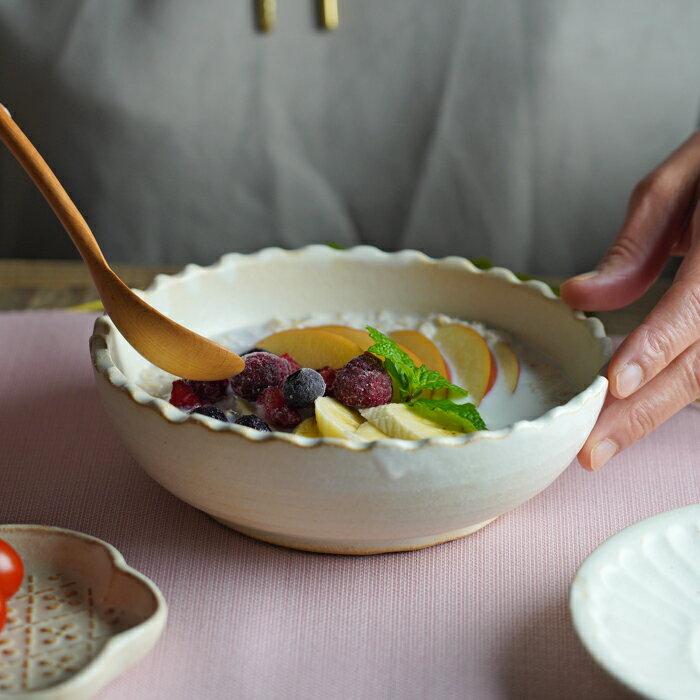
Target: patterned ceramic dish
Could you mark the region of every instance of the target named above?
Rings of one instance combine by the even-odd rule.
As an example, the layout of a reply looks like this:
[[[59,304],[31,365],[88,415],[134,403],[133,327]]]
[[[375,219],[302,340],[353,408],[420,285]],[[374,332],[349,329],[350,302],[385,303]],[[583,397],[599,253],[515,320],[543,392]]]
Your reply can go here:
[[[1,525],[0,537],[10,543],[21,556],[25,567],[25,576],[20,590],[8,602],[8,620],[0,635],[0,696],[20,700],[81,700],[93,697],[100,689],[136,662],[152,648],[163,630],[167,616],[165,600],[159,590],[150,580],[126,565],[120,553],[112,546],[96,538],[66,529],[32,525]]]
[[[159,277],[144,297],[159,310],[201,333],[213,337],[272,318],[295,318],[313,313],[385,311],[418,314],[441,313],[507,330],[558,362],[581,390],[573,399],[534,420],[520,421],[506,428],[455,437],[435,437],[418,441],[388,439],[363,444],[339,438],[309,438],[288,434],[251,431],[205,417],[189,417],[165,401],[148,394],[139,383],[148,363],[128,345],[107,316],[97,320],[90,350],[99,391],[112,422],[130,451],[147,472],[175,495],[241,532],[273,543],[320,552],[365,553],[414,549],[467,535],[540,492],[569,465],[594,424],[606,392],[607,380],[598,374],[611,349],[600,322],[572,311],[541,282],[521,282],[507,270],[496,268],[483,272],[462,258],[431,259],[415,250],[388,254],[367,246],[341,252],[322,245],[295,250],[267,249],[252,255],[228,255],[210,269],[190,266],[174,277]]]
[[[608,540],[591,554],[578,571],[572,584],[570,602],[574,625],[584,645],[599,664],[625,685],[646,697],[661,700],[694,700],[700,697],[700,505],[692,505],[652,517],[630,526]]]

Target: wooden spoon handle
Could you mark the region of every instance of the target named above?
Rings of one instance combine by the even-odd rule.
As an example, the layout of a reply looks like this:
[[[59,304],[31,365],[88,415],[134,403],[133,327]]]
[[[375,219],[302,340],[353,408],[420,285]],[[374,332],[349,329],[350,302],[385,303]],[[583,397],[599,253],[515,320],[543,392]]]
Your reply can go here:
[[[27,173],[45,198],[68,233],[81,256],[93,274],[96,262],[99,267],[109,267],[87,223],[48,165],[11,117],[5,108],[0,105],[0,138]]]
[[[244,370],[244,360],[233,352],[193,332],[161,314],[128,288],[108,265],[88,225],[50,168],[4,107],[0,104],[0,139],[22,166],[45,198],[68,233],[87,266],[107,312],[116,326],[135,349],[154,364],[178,376],[191,379],[214,380],[232,376]]]

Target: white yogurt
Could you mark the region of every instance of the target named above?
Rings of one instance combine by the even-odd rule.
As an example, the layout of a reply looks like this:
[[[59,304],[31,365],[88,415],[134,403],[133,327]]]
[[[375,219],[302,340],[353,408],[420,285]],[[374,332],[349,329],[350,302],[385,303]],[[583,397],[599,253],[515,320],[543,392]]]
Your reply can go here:
[[[374,313],[323,313],[300,318],[276,319],[257,325],[233,330],[217,338],[217,342],[239,353],[254,347],[262,338],[281,330],[327,325],[342,325],[360,329],[370,325],[385,333],[397,330],[418,330],[432,339],[440,325],[458,323],[470,327],[482,335],[491,348],[499,341],[507,343],[520,360],[520,376],[515,392],[511,393],[500,370],[494,385],[479,405],[479,411],[489,429],[498,429],[512,424],[517,421],[535,419],[554,407],[570,400],[578,391],[571,379],[556,365],[542,354],[523,344],[507,332],[489,328],[479,323],[462,321],[438,313],[428,317],[379,311]],[[142,373],[140,385],[149,393],[167,400],[174,377],[154,367]],[[446,358],[453,376],[459,375],[454,365]]]

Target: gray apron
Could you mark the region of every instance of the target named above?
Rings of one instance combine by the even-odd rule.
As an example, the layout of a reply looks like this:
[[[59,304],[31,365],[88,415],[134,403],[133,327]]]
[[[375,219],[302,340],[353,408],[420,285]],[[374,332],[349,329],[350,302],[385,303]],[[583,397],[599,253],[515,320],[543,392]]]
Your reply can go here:
[[[368,243],[387,249],[416,248],[437,256],[453,254],[491,258],[495,263],[530,272],[568,274],[591,268],[618,230],[631,186],[696,128],[700,106],[700,4],[694,0],[439,0],[339,0],[340,25],[336,32],[320,32],[313,21],[314,0],[280,0],[277,30],[267,35],[257,33],[250,0],[4,0],[0,5],[0,97],[47,159],[88,219],[110,262],[209,263],[227,251],[251,251],[269,245],[295,247],[309,242]],[[64,258],[76,256],[69,239],[9,154],[0,154],[0,256]]]

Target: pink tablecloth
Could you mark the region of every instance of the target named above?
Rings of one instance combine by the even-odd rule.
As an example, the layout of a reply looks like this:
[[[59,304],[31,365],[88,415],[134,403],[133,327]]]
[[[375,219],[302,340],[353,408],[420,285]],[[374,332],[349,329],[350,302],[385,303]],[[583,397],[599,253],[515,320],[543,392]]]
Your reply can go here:
[[[170,615],[163,637],[150,655],[100,693],[101,700],[259,698],[367,699],[620,698],[629,695],[591,661],[573,633],[568,612],[568,586],[577,567],[598,544],[625,526],[652,514],[700,501],[700,411],[688,407],[650,437],[617,457],[595,476],[573,465],[548,490],[473,536],[421,551],[357,558],[300,553],[257,542],[222,527],[202,513],[176,499],[145,475],[122,446],[101,408],[92,379],[87,343],[94,317],[66,312],[0,313],[0,461],[0,522],[49,524],[88,532],[117,546],[130,564],[154,580],[169,601]]]

